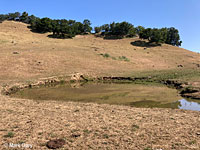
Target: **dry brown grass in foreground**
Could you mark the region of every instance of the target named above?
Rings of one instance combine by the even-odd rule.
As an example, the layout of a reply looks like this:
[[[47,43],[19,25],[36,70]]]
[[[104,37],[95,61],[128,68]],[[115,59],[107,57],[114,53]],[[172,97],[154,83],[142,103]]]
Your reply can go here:
[[[6,149],[3,145],[6,143],[23,143],[31,144],[35,150],[41,149],[47,149],[45,145],[48,140],[60,138],[65,140],[66,142],[63,149],[110,149],[117,149],[121,150],[124,149],[143,150],[148,147],[154,150],[158,149],[169,150],[200,150],[200,121],[199,112],[179,110],[163,109],[151,109],[135,108],[120,106],[89,104],[66,102],[47,101],[42,102],[29,100],[13,99],[7,97],[1,96],[0,101],[0,111],[1,115],[0,128],[0,144],[1,149]],[[5,137],[9,132],[13,133],[13,137]]]

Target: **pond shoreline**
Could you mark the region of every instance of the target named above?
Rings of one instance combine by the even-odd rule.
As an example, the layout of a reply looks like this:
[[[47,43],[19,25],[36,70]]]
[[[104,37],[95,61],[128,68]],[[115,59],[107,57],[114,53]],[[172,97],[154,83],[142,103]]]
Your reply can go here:
[[[200,88],[196,87],[192,87],[193,83],[183,82],[182,82],[178,80],[170,79],[164,80],[160,80],[152,79],[152,77],[151,76],[143,77],[119,77],[115,76],[99,77],[94,77],[86,76],[82,74],[78,73],[63,77],[53,77],[45,78],[36,82],[26,84],[26,83],[10,85],[5,86],[1,92],[2,94],[6,95],[10,95],[17,92],[17,91],[22,90],[26,88],[30,88],[44,86],[49,86],[67,82],[73,83],[76,82],[119,82],[117,83],[131,82],[135,83],[140,82],[142,85],[142,82],[154,83],[158,83],[166,85],[169,87],[176,88],[179,92],[179,93],[182,97],[200,100]]]
[[[200,88],[198,87],[193,87],[193,83],[183,82],[176,80],[166,80],[161,82],[168,86],[171,86],[177,89],[182,97],[195,99],[200,100]]]

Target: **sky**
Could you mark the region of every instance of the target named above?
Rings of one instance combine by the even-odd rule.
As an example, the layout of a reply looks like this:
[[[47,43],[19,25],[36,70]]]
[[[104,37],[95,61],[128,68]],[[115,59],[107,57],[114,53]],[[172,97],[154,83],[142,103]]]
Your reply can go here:
[[[126,21],[131,23],[135,26],[141,25],[141,26],[155,28],[169,27],[173,27],[178,28],[181,39],[183,42],[181,47],[196,52],[200,52],[200,0],[102,0],[98,1],[92,0],[31,0],[0,0],[0,14],[4,14],[14,12],[23,12],[25,11],[38,17],[48,17],[54,19],[71,19],[82,22],[84,19],[88,19],[92,22],[92,26],[99,26],[106,23]]]

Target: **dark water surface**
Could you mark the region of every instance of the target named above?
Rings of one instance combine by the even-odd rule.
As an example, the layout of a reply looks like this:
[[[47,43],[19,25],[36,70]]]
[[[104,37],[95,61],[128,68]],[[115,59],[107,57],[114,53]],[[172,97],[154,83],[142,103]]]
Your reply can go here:
[[[160,84],[142,85],[144,84],[135,84],[131,83],[127,84],[111,83],[88,83],[84,84],[77,83],[73,84],[63,84],[54,86],[26,89],[23,90],[11,95],[13,97],[24,98],[36,100],[60,100],[65,101],[88,102],[109,104],[126,105],[136,107],[146,107],[171,108],[178,109],[195,110],[200,111],[200,101],[187,100],[182,98],[178,93],[177,89],[172,89]]]

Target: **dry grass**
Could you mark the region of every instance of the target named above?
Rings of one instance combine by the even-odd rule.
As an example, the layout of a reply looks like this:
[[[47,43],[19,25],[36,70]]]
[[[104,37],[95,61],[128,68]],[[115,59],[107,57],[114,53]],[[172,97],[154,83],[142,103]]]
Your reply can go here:
[[[6,143],[23,143],[32,144],[35,150],[42,149],[46,149],[45,144],[49,139],[64,138],[67,143],[64,148],[68,149],[125,149],[142,150],[146,149],[181,150],[196,150],[200,149],[200,123],[199,112],[165,109],[146,109],[121,106],[102,105],[52,101],[44,102],[11,98],[0,95],[0,112],[1,116],[0,125],[0,149],[8,149],[2,145]],[[112,75],[119,75],[130,74],[135,71],[139,71],[175,69],[180,63],[186,68],[198,69],[194,63],[200,64],[200,55],[183,49],[167,45],[145,49],[141,47],[132,46],[130,43],[139,39],[104,40],[100,38],[96,38],[91,35],[87,36],[78,36],[71,40],[51,39],[47,37],[47,34],[38,34],[30,32],[25,24],[7,21],[0,24],[0,85],[37,80],[38,78],[61,75],[66,75],[75,72],[79,72],[95,76]],[[129,62],[116,60],[109,58],[105,58],[99,55],[101,53],[106,53],[117,58],[123,55],[130,60]],[[17,51],[20,54],[12,54]],[[81,136],[74,136],[76,134]]]
[[[52,39],[47,37],[48,34],[39,34],[30,32],[26,25],[22,23],[10,22],[7,21],[0,24],[1,31],[0,32],[0,41],[8,41],[6,42],[0,43],[0,79],[15,80],[25,80],[36,79],[39,77],[44,77],[56,75],[63,75],[76,72],[88,73],[92,75],[124,75],[125,73],[129,73],[140,70],[151,70],[172,69],[177,68],[177,65],[182,64],[186,68],[196,68],[195,63],[200,64],[200,55],[196,53],[185,50],[184,49],[166,45],[144,49],[144,47],[137,47],[130,44],[130,43],[139,39],[135,38],[118,40],[104,40],[101,38],[96,38],[92,35],[84,36],[77,36],[76,38],[64,40],[60,39]],[[131,61],[121,61],[110,58],[104,58],[98,54],[104,54],[106,53],[113,57],[118,58],[124,56]],[[20,54],[13,54],[13,52],[17,52]]]
[[[150,147],[155,150],[157,149],[170,150],[174,149],[177,150],[198,150],[200,147],[200,123],[199,112],[165,109],[156,109],[134,108],[122,106],[113,106],[104,104],[100,105],[94,104],[89,104],[66,102],[51,101],[45,102],[28,100],[14,99],[1,96],[0,105],[1,120],[0,125],[0,145],[7,143],[18,143],[21,141],[32,145],[35,150],[41,149],[46,149],[45,144],[48,140],[60,138],[65,139],[67,143],[64,147],[67,149],[120,149],[120,150],[124,149],[143,150],[148,147]],[[13,137],[4,137],[11,131],[14,135]],[[5,148],[0,146],[1,149]]]

